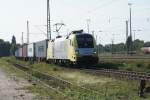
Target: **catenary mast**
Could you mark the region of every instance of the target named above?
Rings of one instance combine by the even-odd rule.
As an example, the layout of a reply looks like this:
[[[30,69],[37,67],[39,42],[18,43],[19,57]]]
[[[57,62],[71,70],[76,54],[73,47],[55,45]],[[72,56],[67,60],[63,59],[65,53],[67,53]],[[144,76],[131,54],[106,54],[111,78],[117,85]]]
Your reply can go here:
[[[47,39],[51,39],[51,23],[50,20],[51,22],[50,17],[50,0],[47,0]]]

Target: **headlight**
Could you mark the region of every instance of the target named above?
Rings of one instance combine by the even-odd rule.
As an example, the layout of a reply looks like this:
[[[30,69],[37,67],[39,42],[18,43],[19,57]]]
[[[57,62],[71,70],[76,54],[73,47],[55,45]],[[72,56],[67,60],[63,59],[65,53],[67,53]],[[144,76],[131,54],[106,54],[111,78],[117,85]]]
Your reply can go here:
[[[75,50],[75,54],[79,54],[79,50]]]
[[[96,54],[97,53],[95,49],[93,50],[93,54]]]
[[[96,54],[96,50],[95,52],[92,53],[95,54]]]

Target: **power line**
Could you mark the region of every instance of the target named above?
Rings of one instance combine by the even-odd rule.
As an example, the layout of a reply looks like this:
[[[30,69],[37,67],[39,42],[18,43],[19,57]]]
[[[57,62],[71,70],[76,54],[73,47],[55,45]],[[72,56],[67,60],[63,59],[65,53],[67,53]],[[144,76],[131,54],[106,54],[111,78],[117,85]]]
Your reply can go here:
[[[120,1],[118,0],[113,1],[115,0],[112,0],[104,4],[97,7],[90,11],[88,11],[88,13],[92,13],[97,10],[110,5],[116,2],[117,1]]]
[[[47,36],[47,33],[40,29],[39,26],[40,25],[35,25],[36,30],[37,29],[41,32],[43,32],[41,33]]]

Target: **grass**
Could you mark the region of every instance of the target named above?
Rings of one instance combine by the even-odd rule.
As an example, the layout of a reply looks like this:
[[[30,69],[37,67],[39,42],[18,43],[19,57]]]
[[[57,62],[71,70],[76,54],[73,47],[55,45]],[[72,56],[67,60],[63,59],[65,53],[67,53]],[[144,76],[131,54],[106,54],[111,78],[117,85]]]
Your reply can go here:
[[[35,99],[38,100],[44,100],[42,99],[46,100],[49,100],[49,98],[56,100],[67,100],[67,98],[62,95],[61,95],[58,93],[54,91],[49,89],[42,86],[42,84],[38,83],[35,84],[37,85],[32,85],[24,87],[23,89],[28,90],[33,93],[37,95],[36,96]],[[2,59],[0,59],[0,66],[1,64],[0,68],[4,70],[7,74],[9,77],[14,77],[19,79],[22,78],[26,80],[30,79],[29,78],[26,74],[21,71],[17,69],[7,62],[6,63],[6,59],[8,59],[7,60],[11,58],[4,58]]]
[[[61,78],[69,81],[73,83],[75,86],[72,87],[67,88],[67,87],[62,90],[63,93],[68,97],[70,97],[76,100],[149,100],[150,98],[149,92],[145,94],[145,98],[139,98],[137,92],[138,94],[138,87],[139,83],[137,82],[130,81],[126,80],[119,80],[117,79],[100,76],[96,76],[89,74],[88,74],[83,71],[76,69],[66,68],[50,64],[42,63],[36,63],[32,65],[31,64],[31,68],[42,72],[47,73],[51,75],[54,75]],[[38,86],[35,87],[28,87],[28,88],[31,92],[38,93],[42,95],[45,95],[45,93],[43,92],[38,92],[43,90]],[[120,62],[117,67],[120,68],[118,69],[130,68],[127,63],[124,63]],[[86,91],[81,89],[76,86],[79,86],[85,87],[92,91]],[[14,59],[12,60],[19,62],[17,63],[30,64],[27,62],[19,61]],[[141,65],[137,65],[139,66],[136,68],[142,69]],[[55,97],[55,93],[50,93],[51,95]],[[111,63],[110,61],[108,65],[111,66],[112,61]],[[115,68],[117,64],[115,62],[114,65]],[[94,93],[94,91],[98,92],[99,94]],[[6,58],[6,59],[10,59],[11,60],[10,58]],[[104,64],[107,65],[107,64],[108,63]],[[131,65],[133,64],[131,63],[130,63]],[[103,65],[99,66],[102,67],[102,66]],[[93,93],[90,92],[93,91]],[[104,65],[103,67],[105,67]]]
[[[123,59],[125,60],[121,59],[106,59],[102,61],[97,65],[99,68],[116,69],[125,70],[131,71],[144,72],[150,73],[150,60],[148,59]]]

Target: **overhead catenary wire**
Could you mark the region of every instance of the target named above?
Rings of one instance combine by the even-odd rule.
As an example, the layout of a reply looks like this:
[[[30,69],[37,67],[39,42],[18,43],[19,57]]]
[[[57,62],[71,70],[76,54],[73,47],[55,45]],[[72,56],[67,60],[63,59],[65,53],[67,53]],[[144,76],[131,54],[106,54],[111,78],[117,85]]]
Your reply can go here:
[[[88,13],[92,13],[99,9],[106,7],[116,2],[117,1],[120,1],[118,0],[113,1],[115,0],[110,0],[112,1],[107,2],[102,5],[98,6],[92,10],[88,11]]]
[[[39,25],[35,25],[36,30],[37,29],[43,34],[47,36],[47,33],[39,28]]]

